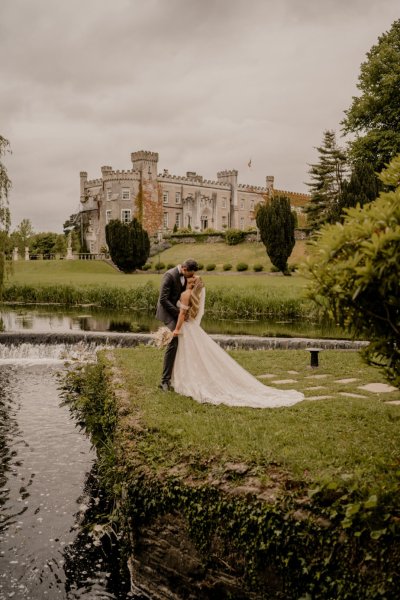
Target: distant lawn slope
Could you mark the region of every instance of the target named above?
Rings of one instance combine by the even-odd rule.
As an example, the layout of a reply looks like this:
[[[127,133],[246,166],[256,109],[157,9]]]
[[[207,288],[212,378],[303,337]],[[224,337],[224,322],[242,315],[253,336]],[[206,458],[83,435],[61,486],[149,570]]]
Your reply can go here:
[[[218,270],[222,270],[223,264],[228,263],[232,264],[234,270],[238,262],[243,262],[249,265],[249,269],[252,269],[255,264],[262,264],[265,271],[270,271],[272,266],[267,254],[265,247],[262,243],[252,242],[244,242],[240,244],[232,246],[220,242],[214,243],[176,244],[160,254],[160,261],[166,264],[177,264],[187,258],[193,258],[204,265],[205,268],[207,264],[216,264]],[[305,241],[298,240],[289,259],[289,264],[299,263],[305,254]],[[157,264],[158,260],[158,255],[149,259],[153,266]]]

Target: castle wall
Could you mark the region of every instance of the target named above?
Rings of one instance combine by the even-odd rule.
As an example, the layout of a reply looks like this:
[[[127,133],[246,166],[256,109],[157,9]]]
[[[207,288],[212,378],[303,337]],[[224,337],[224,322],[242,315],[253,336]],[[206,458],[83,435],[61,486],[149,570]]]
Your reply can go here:
[[[255,209],[258,204],[275,193],[283,193],[289,196],[296,210],[301,211],[309,197],[305,194],[297,194],[293,192],[281,192],[273,188],[273,176],[266,176],[266,187],[238,184],[238,173],[235,169],[218,172],[216,181],[206,180],[194,172],[189,172],[184,176],[170,175],[166,169],[163,174],[157,174],[158,154],[153,152],[139,151],[131,154],[132,170],[115,170],[110,166],[101,167],[102,178],[89,180],[85,171],[80,172],[80,186],[81,214],[85,224],[85,236],[88,248],[93,253],[100,253],[102,248],[106,246],[105,233],[106,224],[113,219],[129,221],[135,216],[152,236],[161,231],[173,231],[175,224],[177,228],[188,227],[195,231],[210,229],[221,231],[228,228],[246,229],[255,226]]]

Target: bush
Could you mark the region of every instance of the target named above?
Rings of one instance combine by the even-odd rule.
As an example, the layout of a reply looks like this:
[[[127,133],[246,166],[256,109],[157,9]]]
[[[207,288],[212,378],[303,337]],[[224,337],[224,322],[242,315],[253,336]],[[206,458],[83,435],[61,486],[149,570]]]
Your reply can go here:
[[[313,300],[339,324],[359,338],[370,341],[363,354],[369,364],[380,366],[395,385],[400,386],[400,337],[399,330],[400,296],[400,156],[399,154],[379,177],[386,187],[395,187],[394,191],[382,192],[378,199],[364,206],[345,210],[344,222],[322,227],[313,243],[314,251],[307,261],[307,273],[312,279],[307,295]]]
[[[230,229],[225,232],[225,240],[228,245],[236,245],[242,242],[245,238],[245,232],[241,230],[237,229]]]
[[[257,209],[256,220],[262,241],[266,248],[267,253],[271,261],[283,274],[288,275],[290,274],[288,267],[287,261],[290,256],[295,244],[294,230],[295,228],[295,220],[294,213],[291,211],[290,200],[287,196],[275,196],[267,202],[259,205]]]
[[[272,265],[270,269],[270,272],[277,273],[275,272],[280,272],[280,269],[274,265]]]
[[[155,268],[155,270],[160,271],[165,269],[165,264],[162,262],[158,263],[156,263]]]
[[[239,271],[239,272],[248,270],[248,264],[241,262],[236,265],[236,270]]]
[[[253,269],[255,272],[259,272],[263,271],[263,265],[259,263],[255,264],[254,263]]]
[[[198,262],[198,270],[201,271],[205,268],[204,267],[203,263]]]
[[[230,271],[232,268],[232,264],[228,263],[225,263],[223,266],[223,270],[226,271]]]
[[[142,266],[142,271],[146,271],[152,268],[152,264],[151,263],[147,263]]]
[[[213,263],[211,264],[206,265],[206,270],[208,271],[212,271],[216,269],[216,264]]]
[[[166,267],[167,269],[168,270],[175,267],[176,265],[173,263],[168,263]]]
[[[150,243],[148,234],[142,227],[139,221],[135,218],[128,223],[123,223],[118,220],[112,220],[106,226],[106,240],[112,261],[122,271],[126,273],[130,273],[143,266],[146,262],[149,256],[150,250]]]

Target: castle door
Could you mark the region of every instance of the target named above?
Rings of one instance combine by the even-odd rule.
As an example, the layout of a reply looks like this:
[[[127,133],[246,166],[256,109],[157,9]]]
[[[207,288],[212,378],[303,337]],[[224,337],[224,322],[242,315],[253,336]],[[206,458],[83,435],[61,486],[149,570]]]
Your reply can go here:
[[[201,230],[203,230],[203,231],[208,228],[208,216],[206,215],[202,215],[201,218]]]

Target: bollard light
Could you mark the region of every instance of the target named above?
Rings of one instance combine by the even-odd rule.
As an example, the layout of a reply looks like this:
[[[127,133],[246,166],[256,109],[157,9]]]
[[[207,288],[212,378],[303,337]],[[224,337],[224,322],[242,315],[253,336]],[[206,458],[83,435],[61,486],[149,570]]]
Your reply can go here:
[[[306,349],[310,352],[310,356],[311,360],[310,365],[312,368],[315,368],[319,366],[318,359],[318,355],[321,350],[322,352],[322,349],[320,348],[310,348]]]

